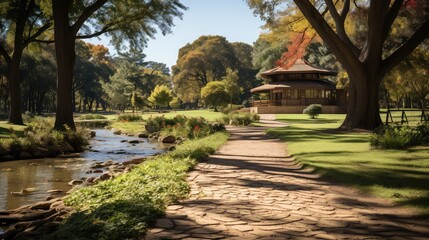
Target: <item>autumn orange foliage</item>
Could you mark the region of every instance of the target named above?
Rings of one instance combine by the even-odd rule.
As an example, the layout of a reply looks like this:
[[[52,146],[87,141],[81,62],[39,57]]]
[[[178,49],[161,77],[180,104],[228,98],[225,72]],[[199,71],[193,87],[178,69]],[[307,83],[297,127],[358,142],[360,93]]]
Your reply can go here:
[[[303,33],[297,33],[291,38],[291,42],[288,46],[288,51],[284,53],[283,52],[282,58],[275,62],[277,66],[287,69],[291,67],[296,61],[297,60],[303,58],[304,54],[305,54],[306,48],[314,38],[316,36],[314,35],[310,35],[305,32],[301,32]]]

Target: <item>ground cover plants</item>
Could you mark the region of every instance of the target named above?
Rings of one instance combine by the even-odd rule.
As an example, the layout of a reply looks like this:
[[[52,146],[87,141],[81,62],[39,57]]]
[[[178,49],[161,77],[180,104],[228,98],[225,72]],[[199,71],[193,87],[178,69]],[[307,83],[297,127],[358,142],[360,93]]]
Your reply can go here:
[[[76,209],[76,213],[66,220],[59,230],[49,237],[60,239],[132,239],[144,236],[148,227],[157,217],[162,216],[166,206],[186,197],[189,191],[189,187],[185,179],[187,171],[191,170],[197,163],[205,158],[226,142],[229,135],[225,132],[219,132],[199,139],[189,140],[178,146],[176,150],[162,155],[150,158],[130,172],[113,179],[105,181],[93,186],[82,188],[71,193],[65,200],[66,204]]]
[[[418,124],[415,128],[407,125],[393,125],[383,126],[377,129],[371,137],[370,142],[371,146],[376,148],[395,149],[402,149],[411,147],[416,146],[420,146],[429,145],[429,122]]]
[[[8,160],[28,158],[39,158],[55,156],[63,153],[72,152],[81,152],[88,143],[90,135],[88,130],[80,128],[75,131],[67,128],[63,131],[57,131],[53,129],[53,118],[33,117],[26,117],[26,127],[18,128],[23,131],[16,135],[14,130],[10,130],[11,134],[7,137],[0,138],[0,158],[3,160]]]
[[[231,112],[219,119],[221,123],[239,126],[247,126],[251,124],[252,123],[257,122],[260,120],[260,116],[254,113],[242,112],[234,111],[236,112]]]
[[[340,114],[321,114],[318,119],[308,119],[306,115],[300,114],[279,114],[276,119],[290,124],[290,126],[283,128],[268,129],[268,133],[280,138],[287,143],[288,152],[294,156],[296,160],[320,173],[324,176],[340,183],[356,187],[364,192],[389,199],[400,204],[415,208],[421,215],[429,215],[429,147],[422,146],[399,150],[373,149],[370,145],[371,132],[344,132],[337,130],[345,116]]]

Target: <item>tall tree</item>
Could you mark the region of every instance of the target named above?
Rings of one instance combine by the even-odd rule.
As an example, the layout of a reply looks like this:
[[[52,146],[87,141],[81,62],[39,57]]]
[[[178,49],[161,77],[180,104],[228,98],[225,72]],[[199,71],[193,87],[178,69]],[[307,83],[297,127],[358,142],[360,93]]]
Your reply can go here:
[[[238,61],[231,43],[228,42],[225,37],[219,36],[202,36],[190,44],[188,44],[180,49],[177,63],[173,68],[173,79],[175,90],[180,98],[185,102],[193,102],[199,99],[201,88],[211,81],[221,80],[223,76],[225,76],[227,68],[237,69]]]
[[[73,129],[75,128],[73,117],[72,95],[73,73],[75,58],[75,39],[90,38],[106,33],[110,34],[113,42],[118,49],[121,49],[121,44],[127,40],[130,48],[140,48],[144,46],[148,37],[153,37],[156,32],[155,25],[164,33],[170,32],[170,28],[173,24],[174,17],[181,16],[181,10],[187,9],[177,0],[163,1],[95,0],[91,1],[57,0],[52,0],[51,8],[54,21],[54,35],[58,70],[57,97],[57,105],[62,107],[57,107],[55,126],[56,129],[63,129],[65,125]]]
[[[252,62],[254,67],[260,70],[257,76],[261,80],[260,73],[261,73],[272,68],[276,66],[276,61],[280,59],[283,53],[287,51],[287,44],[288,46],[287,38],[283,38],[279,40],[270,38],[265,34],[261,34],[257,40],[254,44],[252,54]]]
[[[304,16],[337,58],[347,72],[350,80],[349,97],[347,115],[341,127],[347,129],[359,128],[372,130],[382,124],[379,113],[379,107],[378,102],[380,85],[383,78],[391,69],[406,57],[424,40],[429,37],[429,14],[427,1],[423,0],[406,1],[402,0],[385,0],[353,1],[347,0],[334,2],[333,0],[316,1],[304,0],[294,0],[294,2]],[[271,21],[277,16],[287,12],[280,8],[284,6],[288,6],[291,1],[285,0],[276,1],[254,0],[247,0],[248,4],[263,16],[268,17]],[[403,36],[406,41],[397,41],[398,45],[393,48],[386,48],[387,39],[396,39],[393,33],[394,25],[399,23],[399,19],[409,34]],[[366,25],[360,28],[356,28],[351,31],[345,27],[351,14],[360,11],[364,12]],[[351,37],[352,33],[363,37],[363,45]],[[406,16],[401,20],[399,16]]]
[[[407,58],[404,64],[409,68],[402,72],[408,86],[412,93],[414,93],[420,101],[422,109],[425,110],[427,102],[427,98],[429,97],[429,72],[428,68],[429,64],[429,51],[427,43],[426,45],[418,48]]]
[[[153,107],[159,107],[162,111],[162,107],[166,107],[173,99],[173,97],[172,90],[166,86],[164,85],[157,85],[151,93],[151,94],[148,99],[152,104]]]
[[[228,70],[227,68],[227,74],[223,79],[223,84],[224,82],[226,92],[229,94],[230,98],[229,105],[230,103],[230,108],[232,108],[233,99],[235,95],[240,94],[242,91],[242,89],[239,84],[239,79],[240,79],[238,71],[236,69],[235,71],[229,68]]]
[[[201,97],[203,101],[206,106],[212,106],[214,107],[214,111],[218,111],[218,107],[227,105],[230,97],[225,88],[225,83],[222,81],[213,81],[209,83],[206,86],[201,89]]]
[[[261,83],[260,79],[254,78],[258,71],[258,69],[254,67],[252,61],[252,57],[253,47],[247,43],[239,42],[233,42],[231,44],[234,50],[235,55],[238,61],[236,72],[238,77],[237,84],[241,87],[242,91],[239,92],[237,96],[239,97],[239,104],[251,97],[250,89],[259,86]]]
[[[8,122],[23,125],[21,104],[22,106],[21,91],[20,66],[23,52],[25,48],[51,26],[51,22],[40,9],[35,0],[15,0],[11,1],[0,1],[0,53],[7,65],[7,74],[10,102],[10,108]],[[12,39],[8,45],[6,39],[9,35]]]

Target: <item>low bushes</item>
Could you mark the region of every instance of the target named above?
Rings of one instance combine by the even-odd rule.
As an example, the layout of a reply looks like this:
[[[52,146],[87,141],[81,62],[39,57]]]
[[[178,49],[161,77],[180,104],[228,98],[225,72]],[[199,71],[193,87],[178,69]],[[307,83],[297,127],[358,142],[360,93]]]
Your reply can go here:
[[[141,115],[127,114],[120,114],[119,116],[118,114],[117,121],[124,121],[128,122],[141,121],[143,120]]]
[[[429,145],[429,123],[423,123],[416,127],[404,126],[383,126],[376,130],[376,132],[371,136],[370,141],[370,145],[375,148],[396,149],[402,149],[414,146],[423,145]]]
[[[166,118],[162,116],[151,117],[147,119],[146,124],[146,130],[150,133],[160,132],[160,134],[164,136],[168,135],[172,135],[176,137],[180,137],[191,138],[191,139],[204,137],[215,132],[225,130],[224,124],[214,123],[216,124],[209,123],[206,119],[199,117],[187,117],[182,115],[178,115],[172,118]]]
[[[166,206],[176,202],[180,199],[186,197],[190,190],[186,180],[186,172],[193,168],[197,162],[202,160],[227,141],[228,135],[224,131],[200,139],[187,141],[177,147],[175,151],[151,158],[131,171],[116,178],[102,182],[96,185],[79,189],[71,193],[65,200],[66,204],[75,208],[76,212],[61,225],[58,231],[51,237],[55,239],[135,239],[143,237],[151,223],[164,213]]]
[[[260,116],[256,114],[252,113],[233,112],[226,115],[220,120],[220,121],[225,124],[237,125],[242,126],[247,126],[254,122],[258,122],[260,120]]]
[[[303,110],[303,114],[307,114],[310,118],[314,119],[315,118],[320,114],[322,113],[322,105],[318,104],[311,104]]]
[[[59,131],[53,130],[53,119],[49,118],[33,117],[30,122],[27,123],[27,127],[24,131],[23,135],[19,136],[12,134],[10,138],[0,138],[0,145],[1,149],[0,154],[1,159],[5,157],[8,159],[12,157],[18,159],[23,158],[56,156],[57,155],[66,152],[80,152],[84,146],[88,144],[89,135],[89,131],[82,129],[75,131],[68,129],[64,131]]]

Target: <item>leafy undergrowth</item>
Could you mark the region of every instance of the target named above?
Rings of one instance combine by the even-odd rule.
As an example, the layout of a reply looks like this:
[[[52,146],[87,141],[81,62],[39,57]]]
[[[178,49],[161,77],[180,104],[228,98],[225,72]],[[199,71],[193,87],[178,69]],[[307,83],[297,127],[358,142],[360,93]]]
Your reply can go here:
[[[112,128],[116,130],[120,130],[125,133],[132,134],[136,134],[140,133],[145,132],[145,127],[146,123],[143,121],[140,121],[136,122],[112,122],[110,125]]]
[[[288,127],[271,129],[267,132],[284,140],[288,146],[288,150],[297,160],[305,165],[313,168],[319,173],[339,183],[351,185],[367,193],[386,198],[403,205],[413,207],[422,215],[429,215],[429,147],[417,147],[404,150],[394,150],[372,149],[369,143],[371,133],[353,132],[342,132],[337,130],[345,115],[323,114],[317,119],[307,119],[307,116],[300,114],[277,115],[277,119],[290,124]]]
[[[202,160],[226,142],[228,134],[224,132],[219,132],[204,138],[185,141],[182,145],[178,145],[176,150],[150,159],[135,168],[130,172],[111,180],[105,181],[91,187],[82,188],[70,194],[65,200],[66,204],[78,210],[62,224],[57,232],[46,238],[65,239],[132,239],[144,236],[148,227],[158,217],[163,215],[166,206],[186,197],[189,192],[189,187],[186,181],[186,173],[194,167],[198,161]]]

